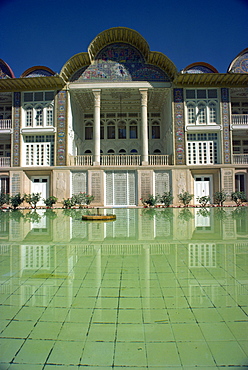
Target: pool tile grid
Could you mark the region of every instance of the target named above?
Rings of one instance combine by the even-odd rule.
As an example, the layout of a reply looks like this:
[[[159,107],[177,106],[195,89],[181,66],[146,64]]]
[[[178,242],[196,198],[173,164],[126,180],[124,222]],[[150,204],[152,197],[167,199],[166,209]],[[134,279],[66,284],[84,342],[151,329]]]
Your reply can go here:
[[[239,305],[240,296],[236,299],[230,299],[228,292],[238,282],[230,276],[230,284],[223,284],[208,271],[208,278],[212,277],[217,292],[213,299],[202,276],[187,270],[182,262],[186,275],[173,270],[171,263],[165,256],[152,256],[149,273],[143,269],[138,257],[119,256],[116,269],[116,258],[102,258],[102,275],[92,274],[92,268],[96,269],[96,259],[94,255],[86,270],[83,256],[79,259],[76,266],[78,271],[82,269],[83,279],[76,279],[72,292],[67,278],[53,284],[48,300],[43,289],[45,281],[25,300],[15,285],[12,294],[6,296],[2,303],[1,310],[4,314],[1,318],[2,367],[9,369],[19,368],[46,369],[57,367],[80,368],[150,368],[168,368],[189,369],[195,366],[205,369],[232,367],[243,368],[247,367],[247,315],[245,299],[241,300],[243,305]],[[189,283],[192,278],[196,291],[192,296]],[[167,273],[160,271],[163,263],[166,267]],[[39,297],[39,305],[35,306]]]

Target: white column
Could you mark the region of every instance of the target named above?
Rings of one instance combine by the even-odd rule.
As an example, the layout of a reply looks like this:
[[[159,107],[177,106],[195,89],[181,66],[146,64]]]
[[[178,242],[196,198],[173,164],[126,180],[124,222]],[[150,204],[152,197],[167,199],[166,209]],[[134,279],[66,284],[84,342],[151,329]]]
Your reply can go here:
[[[141,164],[143,165],[147,165],[148,163],[148,136],[147,121],[148,123],[147,114],[147,105],[148,93],[148,89],[139,89],[141,96]]]
[[[94,89],[92,90],[94,97],[94,117],[93,136],[93,145],[94,149],[93,154],[93,165],[95,166],[100,165],[100,106],[101,90],[99,89]]]

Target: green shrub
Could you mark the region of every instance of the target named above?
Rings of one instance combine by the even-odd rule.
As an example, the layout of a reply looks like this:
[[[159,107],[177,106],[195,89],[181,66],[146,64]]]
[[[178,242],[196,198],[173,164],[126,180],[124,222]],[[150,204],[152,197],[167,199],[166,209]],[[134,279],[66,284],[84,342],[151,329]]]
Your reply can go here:
[[[171,206],[169,205],[172,204],[173,200],[174,197],[172,195],[170,191],[168,192],[164,192],[164,193],[160,198],[160,202],[166,206],[167,207]]]
[[[45,204],[48,208],[52,208],[53,204],[55,204],[57,202],[57,198],[55,196],[51,196],[46,199],[43,199],[43,200]]]
[[[18,193],[16,194],[12,196],[11,195],[9,201],[10,199],[10,202],[11,206],[15,209],[17,209],[24,200],[24,197],[21,197],[20,193]]]
[[[193,197],[193,194],[188,193],[190,192],[185,191],[185,192],[183,191],[182,193],[178,194],[179,201],[181,201],[184,205],[186,207],[188,206]]]
[[[207,203],[210,202],[210,196],[204,196],[200,197],[197,197],[197,200],[202,207],[206,207]]]
[[[3,207],[4,204],[9,204],[9,194],[0,193],[0,207]]]
[[[24,200],[34,208],[36,209],[37,204],[41,198],[41,194],[39,193],[33,193],[31,194],[24,194]]]
[[[223,206],[224,203],[227,198],[227,193],[222,189],[221,191],[217,192],[215,192],[214,197],[215,202],[220,206]]]
[[[233,192],[231,195],[231,199],[235,202],[237,206],[240,206],[242,203],[247,201],[246,194],[244,192],[240,192],[241,191],[237,192]]]
[[[143,199],[144,198],[141,198],[142,204],[145,206],[152,207],[150,206],[155,206],[159,200],[159,195],[154,196],[151,194],[149,194],[147,198]]]

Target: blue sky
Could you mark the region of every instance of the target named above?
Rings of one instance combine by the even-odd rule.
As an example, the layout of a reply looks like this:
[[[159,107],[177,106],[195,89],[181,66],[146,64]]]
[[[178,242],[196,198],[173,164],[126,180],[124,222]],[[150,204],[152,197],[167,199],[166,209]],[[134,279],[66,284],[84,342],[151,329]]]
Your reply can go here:
[[[19,77],[27,69],[33,66],[40,65],[46,66],[59,73],[61,69],[68,59],[79,52],[86,52],[89,44],[99,33],[109,28],[120,26],[131,28],[139,32],[147,41],[152,51],[160,51],[173,61],[179,71],[188,65],[195,62],[205,62],[211,64],[221,73],[225,73],[232,60],[244,49],[248,47],[248,0],[208,0],[202,1],[168,0],[127,0],[123,1],[105,0],[99,1],[71,0],[0,0],[1,27],[0,50],[0,56],[13,70],[15,77]]]

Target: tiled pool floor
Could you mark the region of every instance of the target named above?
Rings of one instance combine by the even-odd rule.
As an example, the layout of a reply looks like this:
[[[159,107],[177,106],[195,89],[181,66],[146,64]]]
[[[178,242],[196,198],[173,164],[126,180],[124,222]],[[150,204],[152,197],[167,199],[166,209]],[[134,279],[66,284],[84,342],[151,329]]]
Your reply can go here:
[[[237,280],[226,272],[226,281],[221,281],[205,268],[203,279],[188,268],[183,261],[178,261],[178,270],[174,271],[168,256],[150,256],[150,271],[144,269],[145,256],[114,256],[102,257],[100,262],[102,274],[98,276],[98,264],[97,255],[85,256],[79,253],[79,257],[74,269],[75,276],[73,282],[67,277],[62,277],[63,269],[59,266],[60,278],[56,276],[56,271],[42,279],[34,271],[33,275],[25,277],[20,285],[12,278],[11,291],[1,295],[1,362],[0,369],[52,369],[57,365],[58,369],[71,368],[109,369],[114,368],[147,369],[190,369],[196,366],[206,369],[227,367],[238,368],[248,366],[247,358],[248,352],[247,291],[240,295],[233,295],[237,284]],[[247,267],[245,260],[240,260],[239,269]],[[214,300],[209,289],[214,289]]]
[[[132,253],[131,245],[127,252],[124,247],[114,254],[103,253],[99,246],[89,242],[87,246],[56,245],[50,258],[50,270],[41,267],[25,270],[20,262],[23,252],[20,245],[12,245],[10,253],[0,255],[1,266],[0,325],[0,369],[23,370],[84,369],[174,369],[189,370],[197,368],[204,369],[248,369],[248,279],[247,274],[248,254],[238,254],[233,258],[233,246],[217,245],[215,257],[218,262],[213,266],[191,266],[189,260],[191,248],[189,244],[176,243],[159,253],[152,253],[143,244],[138,253]],[[29,247],[24,249],[26,261],[38,250]]]

